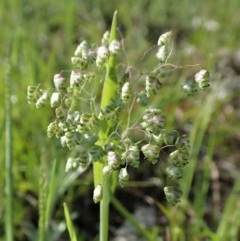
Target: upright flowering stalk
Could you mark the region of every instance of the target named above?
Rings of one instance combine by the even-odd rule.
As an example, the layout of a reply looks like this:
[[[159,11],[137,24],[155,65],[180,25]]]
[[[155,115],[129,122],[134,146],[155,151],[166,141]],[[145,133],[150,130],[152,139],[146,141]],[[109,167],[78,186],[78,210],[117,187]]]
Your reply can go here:
[[[116,101],[118,88],[118,83],[116,71],[116,55],[118,52],[120,47],[117,40],[117,12],[115,12],[113,17],[111,29],[109,39],[109,58],[106,64],[106,74],[103,87],[101,101],[101,110],[100,115],[106,115],[106,109],[111,107],[112,103]],[[109,207],[111,191],[111,179],[113,178],[112,174],[111,165],[105,167],[106,163],[99,162],[95,162],[93,167],[94,175],[94,181],[95,189],[98,185],[102,185],[102,199],[100,202],[100,241],[108,241],[108,229],[109,221],[108,223],[109,211]],[[100,125],[99,132],[99,142],[100,146],[110,143],[109,138],[110,132],[116,123],[113,119],[107,119],[103,118]],[[112,153],[112,158],[111,162],[114,163],[114,156]],[[116,181],[112,179],[113,183]],[[105,110],[105,113],[102,111]],[[108,156],[109,158],[109,151]]]
[[[102,112],[100,112],[100,116],[107,114],[106,111],[114,101],[116,99],[118,87],[118,81],[116,71],[116,56],[119,46],[117,46],[117,49],[112,46],[110,49],[111,44],[116,43],[117,33],[117,12],[115,12],[113,18],[111,30],[110,35],[106,41],[106,44],[109,44],[109,53],[108,52],[109,57],[107,62],[105,66],[106,70],[106,74],[103,87],[101,98],[101,108]],[[99,131],[99,144],[104,145],[110,133],[110,129],[113,127],[114,123],[112,119],[106,120],[104,117],[101,123]],[[94,165],[94,182],[95,186],[101,184],[102,180],[102,171],[104,164],[100,162],[96,162]],[[106,48],[104,45],[99,48]]]
[[[140,74],[140,80],[144,82],[143,90],[134,90],[132,83],[139,80],[133,78],[128,70],[123,73],[116,73],[117,57],[122,47],[117,38],[117,12],[115,12],[113,18],[111,29],[104,34],[99,45],[90,45],[84,40],[77,47],[71,59],[72,67],[71,73],[68,77],[63,72],[53,75],[53,88],[44,90],[41,85],[28,87],[28,103],[34,103],[38,109],[48,104],[55,110],[55,118],[47,127],[47,137],[55,136],[60,139],[62,146],[69,149],[69,156],[66,162],[66,172],[79,168],[83,169],[93,163],[94,181],[93,201],[100,204],[100,241],[108,241],[108,226],[109,204],[117,184],[121,187],[126,186],[129,180],[128,168],[137,168],[141,165],[140,152],[142,152],[145,159],[154,165],[159,162],[159,155],[163,147],[169,147],[170,151],[166,165],[166,174],[168,178],[168,183],[164,188],[166,199],[172,206],[179,202],[182,193],[178,182],[182,178],[184,166],[188,163],[189,149],[188,139],[177,131],[166,127],[166,114],[163,110],[150,105],[152,99],[157,96],[159,90],[163,88],[163,80],[168,58],[171,52],[172,32],[166,32],[159,37],[157,44],[158,50],[156,56],[156,67],[149,70],[144,74]],[[184,83],[182,87],[189,94],[195,93],[198,89],[203,90],[209,88],[209,72],[205,70],[200,70],[193,81]],[[144,109],[137,121],[132,115],[131,106],[135,108]],[[132,130],[143,135],[139,141],[130,134]],[[124,117],[128,117],[128,121],[123,121]],[[99,101],[99,93],[101,93],[101,97]]]

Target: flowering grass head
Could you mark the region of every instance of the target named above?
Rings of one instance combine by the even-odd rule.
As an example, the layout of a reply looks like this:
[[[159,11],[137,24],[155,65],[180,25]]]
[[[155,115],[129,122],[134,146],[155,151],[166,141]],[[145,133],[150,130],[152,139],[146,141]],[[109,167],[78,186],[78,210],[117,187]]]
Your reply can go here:
[[[100,163],[102,173],[95,183],[94,196],[94,202],[99,202],[104,194],[104,185],[102,179],[106,173],[111,176],[116,171],[120,187],[125,187],[130,179],[128,168],[139,168],[142,162],[140,158],[140,152],[144,154],[144,159],[155,165],[159,162],[159,156],[162,149],[166,147],[171,147],[166,168],[166,172],[171,184],[164,187],[166,198],[171,204],[175,204],[180,200],[181,192],[178,181],[183,177],[183,170],[189,159],[189,144],[185,137],[180,135],[179,131],[166,129],[166,117],[170,113],[164,113],[162,109],[151,106],[151,99],[157,96],[159,92],[164,86],[162,80],[163,74],[162,70],[168,65],[167,61],[172,51],[172,31],[166,32],[160,36],[157,42],[156,63],[148,73],[140,75],[146,81],[141,90],[134,88],[133,82],[137,81],[128,72],[120,73],[116,71],[118,56],[123,53],[122,43],[112,31],[106,31],[98,44],[89,44],[85,39],[78,45],[71,59],[72,68],[69,72],[69,76],[61,72],[54,75],[52,87],[45,90],[40,85],[28,87],[27,99],[29,103],[33,103],[39,108],[48,105],[55,111],[55,118],[47,127],[47,137],[57,137],[64,148],[68,148],[69,152],[66,163],[66,172],[80,168],[84,169],[91,164]],[[199,90],[206,90],[209,86],[209,71],[202,69],[195,75],[194,80],[188,80],[181,86],[188,95],[193,95]],[[133,121],[131,106],[140,107],[144,110],[139,116],[138,121]],[[126,134],[131,129],[143,133],[143,139],[136,140],[130,135]],[[122,79],[121,76],[128,76]],[[127,123],[124,118],[128,119]]]

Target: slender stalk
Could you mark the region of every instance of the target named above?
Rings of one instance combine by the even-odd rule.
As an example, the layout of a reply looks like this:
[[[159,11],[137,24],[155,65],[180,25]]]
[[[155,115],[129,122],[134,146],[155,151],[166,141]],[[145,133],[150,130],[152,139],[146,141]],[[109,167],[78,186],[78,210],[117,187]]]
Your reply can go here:
[[[5,216],[5,229],[6,241],[13,241],[13,205],[12,207],[13,199],[13,193],[12,166],[12,111],[11,98],[10,100],[11,94],[11,77],[10,75],[11,67],[9,62],[6,68],[5,83],[5,128],[6,132],[5,133],[6,147],[5,152],[6,156],[5,163],[5,193],[6,199],[5,205],[6,209]]]
[[[103,195],[102,200],[100,203],[100,241],[107,241],[108,239],[108,235],[109,217],[109,208],[111,192],[111,187],[110,182],[111,176],[111,172],[108,168],[107,165],[103,170],[103,185],[102,183],[103,191]]]
[[[109,222],[108,224],[109,216],[109,200],[108,200],[105,198],[102,199],[104,200],[100,202],[100,227],[99,225],[100,230],[99,234],[100,236],[99,240],[102,241],[107,241],[108,239],[108,230]]]

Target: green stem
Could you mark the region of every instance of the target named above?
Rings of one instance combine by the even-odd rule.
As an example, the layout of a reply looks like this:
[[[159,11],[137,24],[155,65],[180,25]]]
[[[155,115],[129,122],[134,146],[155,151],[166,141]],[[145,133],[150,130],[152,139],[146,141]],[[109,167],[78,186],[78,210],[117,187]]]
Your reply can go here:
[[[7,68],[6,66],[5,87],[5,119],[6,137],[5,135],[6,141],[6,147],[5,154],[6,152],[5,167],[6,172],[5,181],[5,189],[6,201],[5,206],[6,204],[5,221],[5,230],[6,240],[9,241],[13,241],[13,211],[12,206],[13,198],[12,171],[12,115],[11,117],[12,107],[10,98],[11,96],[11,79],[10,75],[11,67],[9,62]]]
[[[109,209],[109,202],[105,199],[103,197],[103,201],[100,202],[100,234],[99,232],[100,237],[99,240],[102,241],[107,241],[108,239],[108,229],[109,223],[108,225]]]
[[[109,208],[111,192],[111,187],[110,183],[111,175],[111,170],[107,167],[109,166],[105,166],[103,170],[103,181],[102,185],[103,189],[103,194],[102,199],[100,203],[100,241],[107,241],[108,239],[108,235],[109,217]]]

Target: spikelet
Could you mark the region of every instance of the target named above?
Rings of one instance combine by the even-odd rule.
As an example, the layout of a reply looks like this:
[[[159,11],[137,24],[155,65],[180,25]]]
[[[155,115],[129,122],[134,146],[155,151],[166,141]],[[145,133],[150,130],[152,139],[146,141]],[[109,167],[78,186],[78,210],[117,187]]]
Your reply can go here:
[[[205,70],[206,69],[202,69],[197,73],[195,75],[195,80],[201,90],[205,90],[210,86],[209,81],[210,76],[209,71]]]
[[[182,192],[178,186],[167,186],[165,187],[164,188],[164,192],[167,200],[169,204],[173,206],[174,205],[175,205],[180,202],[180,198],[182,194]]]
[[[101,201],[102,199],[102,194],[103,190],[102,192],[102,186],[101,185],[97,185],[94,189],[93,195],[93,199],[94,203],[97,203]]]
[[[123,168],[121,168],[119,172],[118,179],[120,187],[123,187],[121,188],[125,187],[129,180],[129,175],[127,171],[127,168],[125,167]]]
[[[130,84],[129,82],[125,82],[121,90],[121,98],[124,104],[126,104],[130,98],[131,96],[131,91]]]
[[[157,145],[149,144],[143,145],[141,149],[144,155],[152,164],[156,164],[157,163],[159,159],[159,155],[160,147]]]

